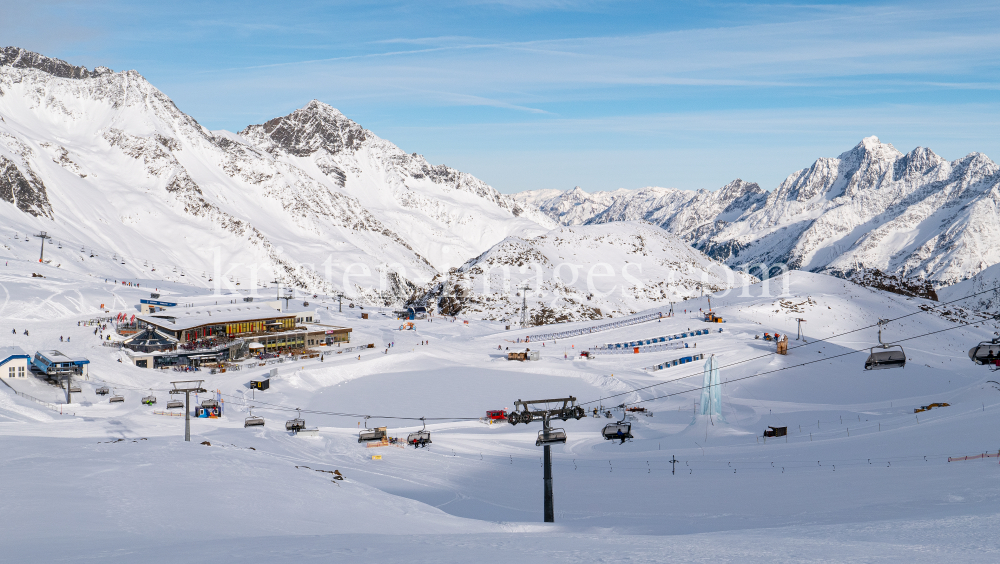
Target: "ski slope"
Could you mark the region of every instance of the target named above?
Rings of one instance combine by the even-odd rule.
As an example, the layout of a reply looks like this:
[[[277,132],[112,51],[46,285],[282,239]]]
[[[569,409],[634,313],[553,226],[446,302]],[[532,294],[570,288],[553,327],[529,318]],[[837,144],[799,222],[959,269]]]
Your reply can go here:
[[[91,359],[90,375],[72,404],[63,405],[60,390],[38,383],[11,382],[14,387],[56,405],[56,410],[26,399],[0,384],[0,471],[6,486],[0,505],[0,538],[10,561],[229,561],[462,562],[538,557],[555,562],[608,561],[870,562],[997,561],[998,457],[949,462],[947,458],[997,452],[1000,395],[991,372],[968,361],[967,348],[990,337],[997,327],[948,305],[925,312],[934,302],[880,293],[825,275],[799,272],[713,297],[713,308],[727,323],[703,324],[698,313],[708,302],[697,297],[675,305],[677,316],[556,342],[518,343],[525,335],[488,321],[441,318],[416,322],[416,331],[399,331],[400,322],[366,306],[372,320],[322,300],[311,301],[325,322],[353,327],[352,344],[375,343],[375,349],[340,355],[331,347],[319,358],[217,374],[143,370],[117,361],[119,354],[76,323],[96,314],[93,301],[111,293],[121,300],[112,312],[129,310],[147,291],[68,272],[42,279],[29,277],[36,265],[12,260],[0,274],[5,294],[0,343],[29,350],[54,348]],[[646,373],[641,367],[678,356],[676,351],[579,359],[578,352],[602,343],[627,341],[703,328],[724,331],[686,339],[690,351],[716,356],[721,367],[723,420],[692,415],[702,381],[702,362]],[[553,447],[556,523],[543,524],[541,449],[533,444],[540,425],[483,424],[486,409],[512,408],[515,400],[573,396],[589,411],[586,418],[561,422],[569,441]],[[169,381],[197,377],[227,404],[223,418],[192,420],[192,442],[183,442],[183,418],[158,415],[168,399]],[[599,430],[613,419],[589,417],[592,407],[611,408],[623,403],[647,407],[654,416],[634,418],[632,442],[603,441]],[[862,367],[880,318],[895,319],[883,329],[883,340],[902,343],[909,359],[904,369],[865,372]],[[399,438],[422,427],[423,416],[434,441],[428,448],[366,448],[356,442],[359,428],[385,425]],[[292,436],[283,429],[297,407],[319,437]],[[753,338],[766,332],[792,335],[787,356],[776,356],[772,344]],[[246,383],[277,367],[270,390],[251,392]],[[539,362],[508,362],[506,351],[541,350]],[[104,384],[126,397],[124,404],[110,404],[94,392]],[[264,428],[244,429],[248,406],[267,421]],[[767,426],[788,426],[789,436],[762,441]],[[159,290],[194,296],[198,289],[176,285]],[[914,407],[945,401],[951,405],[916,414]],[[794,340],[797,318],[804,318],[805,342]],[[159,399],[154,408],[139,404],[151,392]]]

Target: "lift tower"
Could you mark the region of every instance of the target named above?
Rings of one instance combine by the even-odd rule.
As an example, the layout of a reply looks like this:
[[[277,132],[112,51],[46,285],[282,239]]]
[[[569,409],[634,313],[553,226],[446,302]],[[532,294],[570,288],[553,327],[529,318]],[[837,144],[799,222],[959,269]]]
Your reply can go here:
[[[171,383],[175,388],[169,391],[170,394],[185,394],[185,441],[190,441],[190,393],[207,393],[207,390],[202,387],[204,380],[192,380],[188,381],[176,381]]]
[[[544,522],[554,522],[554,511],[550,444],[562,444],[566,442],[566,434],[564,429],[550,428],[549,424],[550,418],[557,418],[565,421],[571,417],[578,420],[586,416],[583,407],[574,405],[577,398],[571,396],[564,398],[533,400],[528,401],[516,400],[514,410],[508,414],[508,422],[513,425],[520,423],[529,423],[536,419],[542,419],[543,429],[539,433],[536,442],[536,446],[544,446],[544,469],[543,473],[544,491]],[[552,409],[532,410],[530,406],[536,404],[558,404],[562,407]],[[517,411],[520,406],[521,412]]]
[[[51,237],[47,235],[47,231],[40,231],[40,233],[33,236],[41,239],[41,250],[39,262],[41,263],[44,262],[44,245],[46,239],[51,239]]]
[[[521,323],[521,327],[522,329],[527,327],[527,307],[526,302],[527,292],[532,291],[526,281],[523,286],[518,288],[522,293]]]

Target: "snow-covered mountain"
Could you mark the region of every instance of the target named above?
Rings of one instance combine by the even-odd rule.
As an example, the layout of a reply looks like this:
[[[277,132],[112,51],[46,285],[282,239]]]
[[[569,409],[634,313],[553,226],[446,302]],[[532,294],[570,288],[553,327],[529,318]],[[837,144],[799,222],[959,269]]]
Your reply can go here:
[[[163,278],[198,273],[204,284],[218,265],[225,280],[278,280],[312,291],[331,291],[343,286],[352,295],[365,287],[389,300],[412,293],[414,285],[465,261],[511,235],[534,236],[557,225],[537,210],[526,208],[472,176],[407,153],[350,120],[335,109],[315,100],[288,115],[235,133],[205,129],[135,71],[115,72],[103,67],[90,70],[13,47],[0,49],[0,213],[5,257],[29,258],[37,252],[37,240],[21,242],[25,232],[47,231],[62,248],[52,245],[46,258],[63,267],[133,278]]]
[[[430,290],[415,297],[414,302],[438,308],[445,314],[471,315],[488,319],[518,320],[522,301],[519,288],[528,283],[528,306],[532,314],[531,325],[616,316],[632,313],[701,295],[756,283],[756,278],[733,270],[693,248],[678,237],[644,221],[563,227],[533,238],[509,237],[450,273],[440,275],[431,283]]]
[[[616,194],[606,208],[597,212],[578,191],[545,193],[539,207],[552,218],[566,223],[598,223],[643,219],[674,233],[708,254],[735,266],[764,263],[852,277],[871,270],[946,286],[966,279],[1000,260],[1000,166],[977,152],[951,162],[922,147],[905,154],[871,136],[837,158],[821,158],[808,168],[794,172],[774,191],[767,193],[755,184],[737,180],[716,191],[693,192],[659,188],[603,193],[596,203],[607,194]],[[535,194],[519,201],[534,201]]]

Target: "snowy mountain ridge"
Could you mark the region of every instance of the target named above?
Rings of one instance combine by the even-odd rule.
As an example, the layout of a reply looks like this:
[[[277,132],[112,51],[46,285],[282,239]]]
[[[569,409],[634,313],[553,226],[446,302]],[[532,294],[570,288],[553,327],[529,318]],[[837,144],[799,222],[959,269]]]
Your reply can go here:
[[[565,224],[598,223],[643,219],[674,233],[704,252],[733,266],[785,264],[788,268],[825,272],[849,278],[874,268],[887,274],[929,281],[941,287],[967,279],[1000,260],[1000,215],[1000,167],[984,155],[977,152],[950,162],[921,146],[905,154],[871,136],[836,158],[820,158],[808,168],[794,172],[770,194],[753,183],[737,180],[714,192],[703,190],[695,192],[661,188],[598,193],[590,200],[580,191],[517,194],[518,201],[534,203],[552,218]],[[594,212],[605,201],[609,202],[604,209]]]
[[[310,291],[332,291],[341,287],[349,293],[393,301],[412,292],[416,286],[511,235],[534,236],[557,225],[538,211],[524,207],[473,176],[407,153],[350,120],[334,108],[314,100],[292,114],[247,127],[241,134],[208,131],[135,71],[115,72],[101,66],[93,71],[10,46],[0,51],[0,213],[7,229],[0,236],[11,242],[17,233],[48,231],[56,241],[73,246],[75,255],[52,251],[51,259],[66,267],[133,278],[160,277],[167,265],[175,278],[200,270],[205,284],[217,264],[235,265],[226,274],[227,285],[243,279],[276,280]],[[30,258],[36,250],[7,243],[8,258]],[[85,263],[116,258],[98,269]]]
[[[432,280],[427,291],[416,296],[412,301],[449,315],[464,314],[494,320],[516,320],[522,304],[519,288],[528,285],[527,303],[532,314],[530,326],[626,315],[658,307],[668,310],[670,304],[707,293],[721,292],[759,282],[755,277],[736,271],[696,250],[678,237],[643,221],[562,227],[532,238],[509,237],[457,268]]]

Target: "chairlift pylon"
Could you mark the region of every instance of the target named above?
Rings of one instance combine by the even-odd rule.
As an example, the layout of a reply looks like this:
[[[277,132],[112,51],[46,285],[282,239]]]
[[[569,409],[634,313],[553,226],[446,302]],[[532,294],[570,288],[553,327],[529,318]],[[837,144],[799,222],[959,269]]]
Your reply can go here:
[[[412,445],[416,448],[425,446],[432,443],[430,432],[426,430],[426,423],[424,418],[422,416],[421,420],[423,424],[423,430],[408,434],[407,443]]]
[[[868,370],[896,368],[904,368],[906,361],[906,354],[902,346],[885,344],[882,340],[881,333],[881,328],[889,323],[889,320],[880,319],[878,323],[879,327],[878,335],[879,345],[870,349],[870,355],[866,361],[864,368]],[[881,349],[877,353],[875,349]]]

